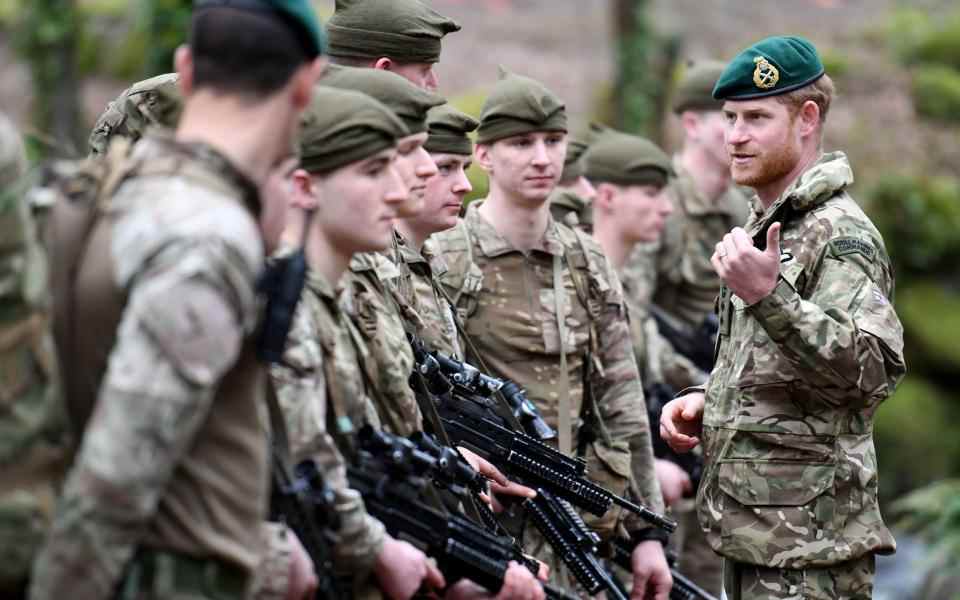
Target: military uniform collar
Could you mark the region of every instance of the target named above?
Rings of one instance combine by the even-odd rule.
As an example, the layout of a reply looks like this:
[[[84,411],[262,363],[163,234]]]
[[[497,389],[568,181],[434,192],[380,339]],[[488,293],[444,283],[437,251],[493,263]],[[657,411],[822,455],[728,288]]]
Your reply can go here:
[[[144,138],[143,144],[148,148],[156,148],[158,152],[180,155],[190,159],[194,165],[201,165],[232,188],[251,212],[258,214],[260,207],[259,186],[250,178],[233,164],[231,160],[214,147],[203,142],[182,142],[175,139],[173,132],[156,129],[151,129],[148,137]]]
[[[465,219],[469,228],[476,239],[481,252],[488,257],[494,257],[513,252],[519,252],[485,219],[480,214],[478,209],[482,201],[475,201],[468,207]],[[552,216],[548,214],[547,226],[539,248],[535,249],[552,255],[563,256],[564,248],[557,225]]]
[[[351,271],[356,273],[373,271],[378,279],[383,280],[399,277],[400,273],[396,265],[389,259],[380,253],[372,252],[354,254],[351,259],[349,267]]]
[[[400,232],[395,230],[394,233],[394,247],[385,251],[390,258],[393,258],[395,254],[399,260],[407,264],[427,263],[427,259],[411,245]]]
[[[755,231],[763,231],[768,223],[778,219],[782,211],[788,207],[799,212],[805,212],[824,202],[853,183],[853,173],[846,155],[842,152],[823,153],[818,160],[792,183],[770,208],[765,210],[761,201],[755,197],[753,201],[753,208],[756,219]]]
[[[322,299],[326,300],[335,305],[337,293],[335,288],[320,272],[308,267],[306,277],[306,287]]]
[[[690,171],[681,163],[679,154],[673,156],[673,167],[678,176],[675,185],[679,192],[679,200],[683,205],[685,213],[692,216],[703,216],[713,214],[730,215],[734,213],[728,188],[714,203],[706,198],[696,185],[696,181]]]

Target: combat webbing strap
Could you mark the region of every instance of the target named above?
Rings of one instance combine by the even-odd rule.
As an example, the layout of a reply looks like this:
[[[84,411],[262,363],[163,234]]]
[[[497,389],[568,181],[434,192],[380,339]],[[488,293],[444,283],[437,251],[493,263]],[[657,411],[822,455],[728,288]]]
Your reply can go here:
[[[570,455],[572,451],[572,439],[571,402],[566,347],[566,327],[562,299],[564,295],[563,274],[562,269],[563,257],[557,253],[553,257],[553,281],[556,318],[559,340],[560,360],[560,378],[558,428],[558,445],[560,452],[566,455]]]

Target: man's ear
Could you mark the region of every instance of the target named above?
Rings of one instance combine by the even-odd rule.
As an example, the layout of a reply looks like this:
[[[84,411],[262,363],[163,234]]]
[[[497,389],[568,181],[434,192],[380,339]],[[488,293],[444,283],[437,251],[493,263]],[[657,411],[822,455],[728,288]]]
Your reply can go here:
[[[478,144],[475,145],[474,154],[476,164],[483,170],[488,173],[492,173],[492,157],[490,156],[491,150],[491,145],[487,144]]]
[[[178,75],[178,85],[182,96],[185,98],[191,94],[193,89],[193,75],[194,67],[191,49],[186,45],[180,45],[176,50],[174,56],[174,68]]]
[[[699,135],[700,116],[696,112],[689,110],[681,112],[680,119],[685,135],[685,138],[695,142]]]
[[[394,65],[394,61],[388,57],[379,57],[373,64],[373,68],[383,70],[391,71]]]
[[[594,209],[602,212],[606,214],[613,212],[615,203],[616,192],[616,188],[608,183],[602,182],[595,184],[596,194],[593,201]]]
[[[299,68],[294,74],[292,83],[292,102],[295,109],[299,111],[305,110],[311,101],[314,86],[326,68],[328,60],[324,57],[319,57]]]
[[[291,206],[299,208],[305,211],[313,211],[318,208],[319,202],[316,186],[313,178],[308,172],[301,168],[297,168],[291,175],[291,193],[289,203]]]
[[[799,131],[801,137],[805,138],[811,135],[816,134],[820,126],[820,108],[813,100],[807,100],[800,108],[798,116],[800,130]]]

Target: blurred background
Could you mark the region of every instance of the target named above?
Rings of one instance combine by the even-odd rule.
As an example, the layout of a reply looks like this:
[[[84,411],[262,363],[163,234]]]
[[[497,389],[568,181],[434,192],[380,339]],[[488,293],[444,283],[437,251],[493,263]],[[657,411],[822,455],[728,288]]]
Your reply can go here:
[[[465,111],[477,114],[500,64],[543,81],[565,99],[577,133],[593,120],[652,137],[670,150],[675,149],[678,126],[668,109],[672,85],[690,59],[727,59],[752,42],[772,34],[800,34],[815,42],[839,91],[828,121],[825,149],[843,149],[850,156],[857,179],[853,193],[882,230],[897,271],[896,306],[906,329],[909,374],[896,394],[881,408],[876,426],[882,504],[887,519],[898,526],[899,553],[881,562],[877,599],[960,599],[960,426],[960,283],[960,7],[955,0],[764,0],[432,0],[433,7],[463,24],[464,30],[445,38],[439,90]],[[189,18],[190,0],[0,0],[0,109],[11,116],[26,135],[33,160],[84,155],[90,128],[107,103],[131,83],[170,70],[172,51],[183,40]],[[315,2],[321,16],[332,14],[333,0]],[[476,173],[474,198],[486,193],[483,178]]]

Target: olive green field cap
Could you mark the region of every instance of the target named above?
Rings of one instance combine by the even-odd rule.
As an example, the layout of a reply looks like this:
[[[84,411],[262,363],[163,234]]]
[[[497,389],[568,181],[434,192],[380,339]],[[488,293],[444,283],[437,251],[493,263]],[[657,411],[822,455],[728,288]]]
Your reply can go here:
[[[89,150],[93,154],[104,154],[111,140],[116,137],[122,137],[132,142],[139,140],[149,127],[175,128],[182,110],[183,101],[178,84],[179,77],[175,72],[157,76],[134,84],[109,103],[106,109],[97,120],[88,141]]]
[[[419,0],[336,0],[334,13],[326,25],[330,46],[330,54],[334,57],[357,59],[372,59],[387,57],[398,62],[413,63],[435,63],[440,59],[442,38],[446,35],[461,30],[460,25],[435,11]]]
[[[560,181],[565,182],[577,180],[584,174],[584,170],[582,158],[589,146],[586,142],[576,139],[568,139],[568,141],[564,165]]]
[[[458,110],[449,104],[445,104],[431,108],[427,115],[428,137],[424,147],[429,153],[445,153],[463,155],[473,155],[473,143],[469,136],[479,125],[478,121],[469,115]]]
[[[564,103],[555,94],[542,84],[530,78],[512,73],[501,67],[499,80],[485,101],[481,110],[477,143],[488,144],[507,137],[528,133],[550,131],[567,131],[567,117]]]
[[[385,149],[395,146],[398,140],[407,135],[406,127],[391,110],[375,99],[358,91],[315,86],[310,106],[301,116],[297,144],[301,167],[312,174],[324,174],[354,162],[365,159]]]
[[[285,22],[304,44],[305,48],[314,56],[325,54],[327,50],[327,42],[326,35],[309,0],[194,0],[193,6],[195,11],[208,8],[229,8],[240,10],[259,12],[271,12],[279,17]]]
[[[608,130],[591,145],[583,157],[586,177],[593,183],[609,183],[626,186],[635,185],[653,185],[664,186],[674,174],[670,158],[654,143],[644,138],[612,130]]]
[[[410,135],[427,131],[427,113],[432,108],[443,104],[447,101],[440,96],[420,88],[395,73],[379,69],[344,67],[330,71],[319,81],[320,85],[342,89],[350,89],[364,93],[378,100],[394,112],[406,126]]]
[[[674,93],[672,109],[676,115],[688,110],[701,111],[719,111],[724,101],[713,98],[713,92],[714,88],[725,68],[725,64],[718,61],[697,61],[689,64],[678,84]]]
[[[815,47],[806,39],[794,36],[774,36],[760,41],[739,53],[727,66],[716,83],[712,96],[719,100],[745,100],[780,95],[811,84],[824,75],[825,70]]]

